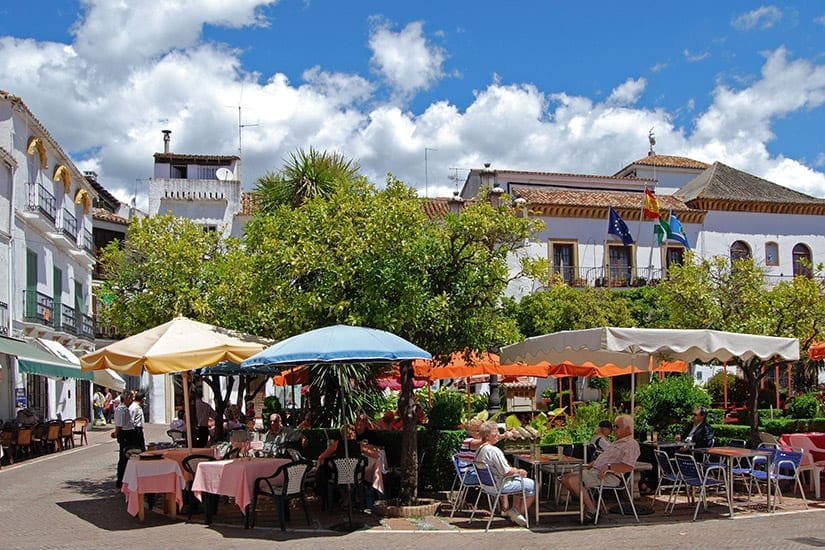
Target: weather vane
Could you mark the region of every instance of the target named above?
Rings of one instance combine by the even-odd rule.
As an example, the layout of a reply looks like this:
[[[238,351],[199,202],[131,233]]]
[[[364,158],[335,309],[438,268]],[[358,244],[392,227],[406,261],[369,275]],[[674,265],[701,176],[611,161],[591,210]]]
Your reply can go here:
[[[656,144],[655,134],[654,131],[654,127],[651,127],[649,131],[648,139],[649,139],[650,148],[649,155],[651,155],[655,154],[654,147]]]

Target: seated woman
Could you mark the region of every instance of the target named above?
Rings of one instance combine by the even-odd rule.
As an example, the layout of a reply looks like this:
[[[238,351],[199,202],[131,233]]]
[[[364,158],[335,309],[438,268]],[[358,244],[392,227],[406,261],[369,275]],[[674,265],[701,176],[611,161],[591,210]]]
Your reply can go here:
[[[307,411],[304,416],[302,421],[298,424],[297,429],[308,429],[312,428],[312,415],[311,411]]]
[[[186,433],[187,429],[185,418],[185,411],[182,409],[177,411],[177,416],[170,424],[170,430],[176,430]]]
[[[329,463],[336,458],[355,457],[363,455],[378,461],[380,456],[379,451],[374,447],[364,442],[356,441],[356,430],[353,424],[345,424],[340,429],[341,439],[331,440],[328,446],[318,457],[316,477],[316,485],[323,501],[324,509],[330,510],[334,487],[329,484],[332,477],[332,469]],[[345,440],[346,446],[340,443]]]
[[[235,429],[244,427],[244,425],[240,420],[240,412],[238,406],[233,404],[228,406],[224,414],[226,420],[223,425],[223,429],[225,433]]]

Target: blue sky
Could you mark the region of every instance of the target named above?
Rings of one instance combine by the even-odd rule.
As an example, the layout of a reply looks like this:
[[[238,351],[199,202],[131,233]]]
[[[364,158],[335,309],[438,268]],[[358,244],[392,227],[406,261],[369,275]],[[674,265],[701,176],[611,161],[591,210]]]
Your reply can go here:
[[[429,196],[448,195],[468,170],[489,162],[498,168],[600,174],[610,174],[647,153],[647,131],[655,126],[658,152],[712,162],[717,160],[815,196],[825,197],[825,5],[815,2],[550,2],[432,1],[400,2],[315,0],[126,2],[46,0],[38,3],[36,13],[23,1],[0,5],[0,88],[20,96],[82,169],[96,170],[105,186],[127,202],[137,187],[139,204],[145,203],[145,188],[136,182],[152,175],[152,153],[162,150],[161,129],[171,128],[174,153],[236,154],[238,150],[238,105],[242,105],[244,185],[249,190],[264,171],[277,169],[290,152],[311,146],[337,150],[357,160],[371,180],[381,184],[387,171],[423,191],[425,177]]]

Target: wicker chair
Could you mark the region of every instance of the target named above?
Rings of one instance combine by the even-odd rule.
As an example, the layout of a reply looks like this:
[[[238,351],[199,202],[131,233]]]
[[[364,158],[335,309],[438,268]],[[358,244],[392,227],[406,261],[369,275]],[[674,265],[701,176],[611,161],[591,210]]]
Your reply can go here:
[[[67,419],[62,421],[61,429],[60,434],[60,449],[63,450],[74,447],[74,420]]]
[[[79,417],[74,420],[73,435],[79,436],[79,442],[80,446],[88,445],[87,434],[87,428],[90,420],[84,417]]]

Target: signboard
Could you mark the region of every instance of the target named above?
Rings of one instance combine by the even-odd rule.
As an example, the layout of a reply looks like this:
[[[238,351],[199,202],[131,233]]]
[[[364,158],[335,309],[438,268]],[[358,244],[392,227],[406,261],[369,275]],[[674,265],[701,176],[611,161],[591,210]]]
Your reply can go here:
[[[27,398],[25,388],[16,388],[15,390],[16,408],[27,408]]]

